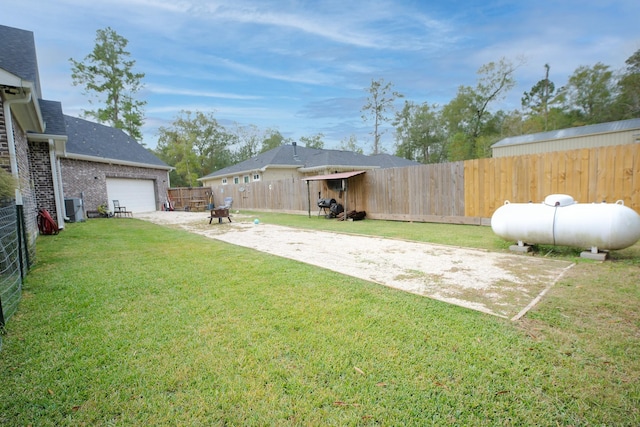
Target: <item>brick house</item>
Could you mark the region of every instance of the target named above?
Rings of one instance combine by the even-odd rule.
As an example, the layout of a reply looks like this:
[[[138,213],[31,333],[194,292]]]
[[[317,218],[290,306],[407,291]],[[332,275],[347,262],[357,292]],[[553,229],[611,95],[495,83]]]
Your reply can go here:
[[[159,210],[166,197],[169,184],[169,172],[171,168],[133,139],[122,130],[65,115],[64,120],[67,135],[66,150],[59,157],[65,198],[80,198],[86,210],[96,210],[99,205],[106,204],[113,210],[113,199],[118,200],[132,213]]]
[[[17,204],[23,206],[30,234],[38,232],[33,230],[38,209],[47,209],[60,227],[64,228],[65,199],[74,198],[82,200],[83,210],[94,210],[99,205],[117,199],[130,198],[129,211],[157,210],[164,200],[169,184],[169,167],[121,130],[64,115],[61,103],[42,99],[34,37],[33,32],[0,25],[0,133],[0,166],[15,177],[18,185],[15,199]]]

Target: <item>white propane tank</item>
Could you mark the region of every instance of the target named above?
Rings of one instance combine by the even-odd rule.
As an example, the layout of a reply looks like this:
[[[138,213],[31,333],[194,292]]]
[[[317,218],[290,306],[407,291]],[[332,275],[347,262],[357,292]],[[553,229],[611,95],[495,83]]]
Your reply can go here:
[[[640,240],[640,215],[619,201],[615,203],[605,203],[579,204],[570,196],[562,194],[554,194],[546,197],[544,202],[539,204],[527,203],[510,203],[506,201],[504,205],[497,209],[490,220],[494,233],[505,240],[537,244],[542,244],[611,250],[625,249]]]

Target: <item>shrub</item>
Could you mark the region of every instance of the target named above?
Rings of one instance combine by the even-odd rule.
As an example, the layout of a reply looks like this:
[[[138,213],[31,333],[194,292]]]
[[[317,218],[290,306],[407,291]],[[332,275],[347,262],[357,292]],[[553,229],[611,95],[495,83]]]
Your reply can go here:
[[[12,199],[15,195],[15,189],[17,188],[16,181],[12,175],[4,169],[0,167],[0,200]]]

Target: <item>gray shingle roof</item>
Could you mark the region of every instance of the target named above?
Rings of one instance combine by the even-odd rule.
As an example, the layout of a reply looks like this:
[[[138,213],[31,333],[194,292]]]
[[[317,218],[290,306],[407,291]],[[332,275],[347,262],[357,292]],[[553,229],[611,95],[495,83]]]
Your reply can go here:
[[[33,32],[0,25],[0,68],[23,79],[34,83],[37,97],[41,96],[37,59]]]
[[[640,118],[611,122],[583,126],[531,134],[505,138],[492,145],[491,148],[539,142],[543,141],[588,135],[635,129],[640,129]]]
[[[39,103],[42,114],[43,120],[45,123],[45,129],[44,133],[48,135],[59,135],[63,136],[67,134],[63,111],[62,110],[62,105],[59,101],[39,100]]]
[[[295,146],[295,154],[293,145],[283,145],[232,166],[216,171],[202,178],[221,177],[240,173],[258,170],[268,166],[287,166],[299,168],[330,167],[385,168],[413,166],[421,163],[387,154],[381,154],[368,156],[349,151],[308,148],[300,146]]]
[[[120,129],[114,128],[82,119],[65,115],[66,132],[68,136],[66,147],[67,153],[83,156],[113,160],[115,164],[119,162],[135,163],[159,167],[163,169],[169,169],[169,166]]]

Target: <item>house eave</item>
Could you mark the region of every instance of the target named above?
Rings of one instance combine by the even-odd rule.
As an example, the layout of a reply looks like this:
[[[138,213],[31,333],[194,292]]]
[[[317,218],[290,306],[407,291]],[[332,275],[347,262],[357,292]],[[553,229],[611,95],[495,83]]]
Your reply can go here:
[[[11,110],[17,122],[23,130],[41,133],[45,131],[45,124],[43,120],[41,111],[36,92],[35,92],[33,83],[22,79],[4,70],[0,70],[0,85],[1,95],[4,102],[12,103],[11,107]],[[27,96],[31,98],[26,102],[11,102],[14,101],[26,100]]]
[[[301,167],[298,165],[283,164],[283,165],[274,164],[270,164],[262,167],[258,167],[245,170],[238,171],[215,175],[211,175],[197,179],[197,181],[205,181],[221,179],[226,178],[231,178],[237,176],[241,176],[253,173],[254,172],[264,172],[268,169],[297,169]]]
[[[155,165],[147,163],[134,162],[130,161],[93,156],[78,154],[70,153],[66,153],[63,158],[75,160],[80,160],[99,163],[119,165],[125,166],[138,167],[149,169],[154,169],[170,171],[176,168],[174,168],[169,166]]]
[[[261,168],[258,169],[261,170],[265,170],[268,168],[290,169],[296,169],[301,167],[302,165],[282,164],[268,164],[270,165],[266,165]]]
[[[358,170],[368,170],[379,169],[381,166],[369,166],[347,165],[323,165],[319,166],[315,166],[306,168],[301,168],[298,170],[302,173],[312,173],[324,171],[328,170],[344,172]]]
[[[39,141],[46,142],[53,141],[53,144],[56,154],[61,157],[66,155],[66,144],[69,138],[65,135],[43,134],[38,134],[28,133],[28,139],[32,141]]]

